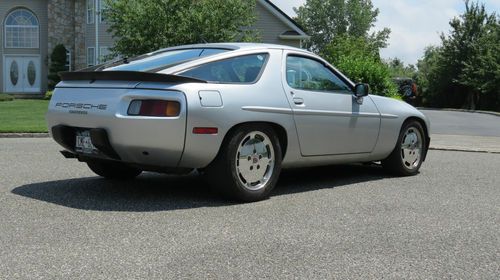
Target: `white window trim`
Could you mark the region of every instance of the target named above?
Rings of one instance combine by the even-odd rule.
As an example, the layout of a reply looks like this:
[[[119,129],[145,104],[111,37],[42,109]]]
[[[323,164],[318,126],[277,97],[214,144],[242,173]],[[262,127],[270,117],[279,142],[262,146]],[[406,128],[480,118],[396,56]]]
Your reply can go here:
[[[106,53],[106,55],[109,55],[110,54],[109,47],[107,46],[100,46],[99,51],[99,62],[102,63],[106,61],[102,53],[103,53],[103,49]]]
[[[72,54],[70,49],[67,49],[66,52],[66,65],[65,65],[68,69],[68,71],[72,71]]]
[[[96,56],[95,47],[88,47],[87,50],[87,56],[86,54],[87,61],[87,65],[88,67],[95,66],[96,64]],[[89,58],[89,54],[90,50],[93,54],[93,60],[90,64]]]
[[[33,15],[33,16],[36,20],[38,24],[39,25],[10,25],[4,24],[4,46],[5,48],[14,49],[39,49],[40,47],[40,24],[38,19],[35,14],[28,10],[26,9],[20,8],[12,11],[6,16],[5,20],[13,13],[17,11],[18,10],[26,10]],[[17,46],[8,46],[7,33],[7,29],[10,28],[35,28],[38,36],[35,46],[28,47],[24,46],[19,47]]]
[[[87,24],[94,24],[95,20],[95,1],[93,0],[86,0],[86,20]],[[91,7],[89,7],[89,5],[91,2]],[[90,13],[91,15],[91,16],[89,15]]]
[[[106,5],[105,0],[99,0],[99,15],[98,13],[99,18],[99,22],[101,23],[105,22],[105,18],[103,21],[102,13],[103,15],[103,10],[107,9],[106,8]]]

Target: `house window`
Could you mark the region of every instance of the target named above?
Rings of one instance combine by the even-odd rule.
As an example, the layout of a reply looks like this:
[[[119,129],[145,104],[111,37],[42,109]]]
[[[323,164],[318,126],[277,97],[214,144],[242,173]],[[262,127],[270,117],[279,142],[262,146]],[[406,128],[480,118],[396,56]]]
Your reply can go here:
[[[101,46],[99,52],[99,62],[102,63],[103,63],[111,59],[110,55],[111,53],[109,47],[105,46]]]
[[[67,49],[66,52],[66,64],[65,66],[67,71],[72,71],[72,63],[71,50]]]
[[[93,47],[88,47],[87,50],[87,65],[90,66],[94,66],[95,64],[95,48]]]
[[[33,13],[28,10],[24,9],[16,9],[10,13],[7,17],[5,21],[5,48],[39,48],[39,23],[37,19]]]
[[[99,22],[105,22],[105,15],[107,8],[108,10],[107,0],[99,0]]]
[[[87,8],[86,7],[87,13],[87,24],[92,24],[94,23],[94,19],[95,15],[94,16],[95,9],[95,5],[94,0],[87,0],[86,4]]]

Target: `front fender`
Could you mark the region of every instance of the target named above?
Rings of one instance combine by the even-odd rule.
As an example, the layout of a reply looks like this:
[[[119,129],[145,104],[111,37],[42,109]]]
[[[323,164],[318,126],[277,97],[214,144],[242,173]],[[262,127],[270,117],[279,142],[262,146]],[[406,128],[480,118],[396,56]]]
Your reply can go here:
[[[407,103],[399,100],[380,96],[371,95],[370,97],[376,105],[381,115],[381,123],[378,142],[372,154],[376,159],[385,159],[393,150],[397,142],[401,128],[407,119],[414,118],[422,121],[425,126],[427,142],[427,146],[430,141],[429,134],[430,136],[430,123],[427,117],[421,112],[414,107]]]

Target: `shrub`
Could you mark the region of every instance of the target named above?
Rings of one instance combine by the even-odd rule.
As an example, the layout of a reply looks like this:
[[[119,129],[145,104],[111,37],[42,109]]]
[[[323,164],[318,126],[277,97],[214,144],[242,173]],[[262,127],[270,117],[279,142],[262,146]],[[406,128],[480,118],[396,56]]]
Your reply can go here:
[[[52,51],[48,79],[48,87],[50,90],[54,89],[55,85],[60,82],[60,78],[57,73],[64,71],[67,71],[66,63],[67,64],[66,48],[61,44],[55,46],[54,50]]]
[[[4,94],[0,93],[0,102],[6,101],[10,101],[14,100],[14,97],[10,96],[12,95]]]
[[[52,98],[53,92],[51,89],[49,92],[48,90],[45,94],[44,99],[46,100],[50,100]]]
[[[347,76],[355,82],[361,82],[368,83],[373,94],[391,97],[397,97],[399,96],[396,85],[391,80],[389,70],[385,64],[364,58],[360,57],[342,56],[336,64],[336,67]]]
[[[348,36],[339,36],[334,40],[322,51],[321,55],[341,71],[345,75],[355,82],[363,82],[369,84],[373,94],[397,98],[400,99],[396,85],[391,81],[391,77],[389,67],[381,61],[378,51],[378,47],[370,43],[364,38],[356,38]]]

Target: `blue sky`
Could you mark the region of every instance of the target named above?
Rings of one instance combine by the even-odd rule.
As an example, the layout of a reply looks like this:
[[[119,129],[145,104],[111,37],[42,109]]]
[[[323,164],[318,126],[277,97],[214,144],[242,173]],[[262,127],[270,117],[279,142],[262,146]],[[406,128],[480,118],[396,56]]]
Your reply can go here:
[[[372,0],[375,7],[379,8],[380,12],[375,29],[381,29],[388,26],[392,31],[389,41],[389,46],[381,51],[382,58],[387,58],[400,57],[405,63],[414,64],[422,57],[426,46],[439,44],[440,41],[439,36],[442,32],[448,33],[449,29],[449,23],[450,19],[461,14],[465,6],[463,0]],[[303,4],[306,0],[270,0],[292,17],[296,15],[292,9]],[[489,13],[494,12],[500,13],[500,0],[484,0],[479,2],[485,3]]]

